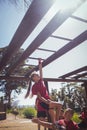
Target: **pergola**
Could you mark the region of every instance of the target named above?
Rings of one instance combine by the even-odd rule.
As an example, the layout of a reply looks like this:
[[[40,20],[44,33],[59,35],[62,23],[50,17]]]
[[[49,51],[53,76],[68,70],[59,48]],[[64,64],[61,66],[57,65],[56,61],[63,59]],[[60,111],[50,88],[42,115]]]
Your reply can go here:
[[[21,76],[22,75],[17,75],[13,73],[16,68],[20,67],[21,63],[23,63],[26,59],[33,60],[38,60],[38,57],[33,57],[32,54],[36,51],[40,51],[41,54],[48,53],[50,54],[46,56],[46,58],[40,57],[43,59],[42,66],[44,67],[57,60],[62,56],[63,56],[68,52],[81,44],[87,44],[87,19],[85,18],[83,18],[77,15],[74,15],[79,9],[81,6],[83,11],[84,14],[84,7],[85,6],[87,5],[87,1],[85,0],[80,1],[80,3],[79,3],[75,1],[75,6],[72,5],[72,8],[62,9],[64,10],[58,10],[50,20],[46,24],[43,28],[37,35],[29,44],[28,42],[28,47],[25,49],[23,53],[14,64],[10,64],[10,65],[7,63],[11,62],[13,55],[17,53],[17,52],[24,43],[27,38],[29,38],[32,33],[37,26],[38,29],[38,25],[44,17],[49,10],[54,6],[55,2],[55,0],[48,0],[50,1],[44,0],[34,0],[31,4],[24,17],[16,31],[3,56],[0,61],[0,80],[4,80],[2,79],[9,80],[29,80],[29,78],[30,74],[34,71],[38,71],[38,65],[37,65],[30,64],[33,66],[32,68]],[[45,78],[44,76],[44,80],[54,82],[81,82],[85,84],[86,95],[87,93],[87,67],[86,65],[82,67],[70,72],[60,76],[56,78],[50,77],[52,78]],[[83,24],[85,25],[85,29],[80,32],[74,37],[73,38],[60,36],[61,35],[55,35],[58,30],[62,25],[66,23],[67,20],[78,22],[79,24]],[[63,46],[58,49],[56,48],[55,50],[50,49],[50,47],[52,43],[48,44],[50,45],[49,48],[45,48],[41,45],[46,45],[47,43],[46,41],[50,38],[54,40],[56,39],[56,40],[60,41],[59,45],[59,47],[63,40],[64,43]],[[30,63],[26,65],[28,66]],[[82,6],[82,5],[85,5],[83,7]],[[67,28],[68,30],[68,25]],[[5,72],[4,74],[2,73]]]

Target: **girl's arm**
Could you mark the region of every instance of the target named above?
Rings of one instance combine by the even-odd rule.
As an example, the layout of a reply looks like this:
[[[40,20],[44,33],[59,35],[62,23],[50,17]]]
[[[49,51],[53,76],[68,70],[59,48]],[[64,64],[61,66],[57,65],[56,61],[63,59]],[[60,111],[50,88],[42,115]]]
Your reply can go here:
[[[53,128],[53,124],[52,123],[40,120],[39,119],[38,124],[39,124],[45,127],[53,129],[51,128]]]
[[[39,67],[39,71],[41,80],[43,78],[42,71],[42,62],[40,57],[38,61]]]
[[[53,123],[48,122],[43,120],[42,118],[42,120],[38,118],[33,118],[32,121],[33,122],[43,126],[49,128],[53,129]]]
[[[37,95],[39,99],[43,102],[47,104],[49,104],[50,100],[51,99],[46,99],[40,95],[39,91],[37,94]]]

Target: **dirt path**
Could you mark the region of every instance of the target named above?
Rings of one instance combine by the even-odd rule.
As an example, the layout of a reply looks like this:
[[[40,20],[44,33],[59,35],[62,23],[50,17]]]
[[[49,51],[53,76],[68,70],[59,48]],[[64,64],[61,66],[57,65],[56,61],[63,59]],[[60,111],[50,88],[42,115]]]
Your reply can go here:
[[[22,118],[24,119],[22,119],[18,117],[17,116],[15,120],[15,116],[11,114],[9,114],[8,113],[7,118],[8,119],[0,121],[0,130],[38,130],[37,125],[37,124],[31,122],[31,120],[27,119]],[[41,130],[44,130],[43,126],[42,128],[41,126]]]

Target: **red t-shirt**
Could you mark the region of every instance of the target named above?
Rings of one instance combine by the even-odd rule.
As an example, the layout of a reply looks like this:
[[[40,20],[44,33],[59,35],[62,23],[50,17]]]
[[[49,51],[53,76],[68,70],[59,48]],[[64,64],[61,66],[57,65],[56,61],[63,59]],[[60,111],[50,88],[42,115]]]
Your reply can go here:
[[[87,112],[82,112],[81,116],[80,117],[87,125]]]
[[[48,96],[48,92],[44,83],[42,79],[39,80],[39,81],[32,86],[32,93],[33,95],[37,95],[38,91],[41,95],[41,96],[45,98],[46,99],[50,99],[49,94]],[[41,104],[41,101],[38,97],[38,103],[37,108],[38,106],[38,111],[44,111],[45,110],[42,106],[41,108],[40,102]]]
[[[70,121],[66,121],[63,119],[61,120],[60,121],[59,119],[58,124],[62,125],[66,127],[66,130],[78,130],[79,129],[77,124],[71,120]]]

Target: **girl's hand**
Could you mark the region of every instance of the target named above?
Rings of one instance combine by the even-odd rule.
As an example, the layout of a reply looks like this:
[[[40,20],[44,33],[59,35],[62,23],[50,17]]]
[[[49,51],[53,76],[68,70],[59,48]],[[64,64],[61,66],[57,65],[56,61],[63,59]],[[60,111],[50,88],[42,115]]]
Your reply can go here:
[[[41,99],[41,95],[38,91],[37,95],[39,99]]]
[[[42,69],[42,59],[40,57],[38,60],[39,72],[41,80],[43,78]]]
[[[42,63],[42,59],[40,57],[38,60],[38,64],[41,64]]]

